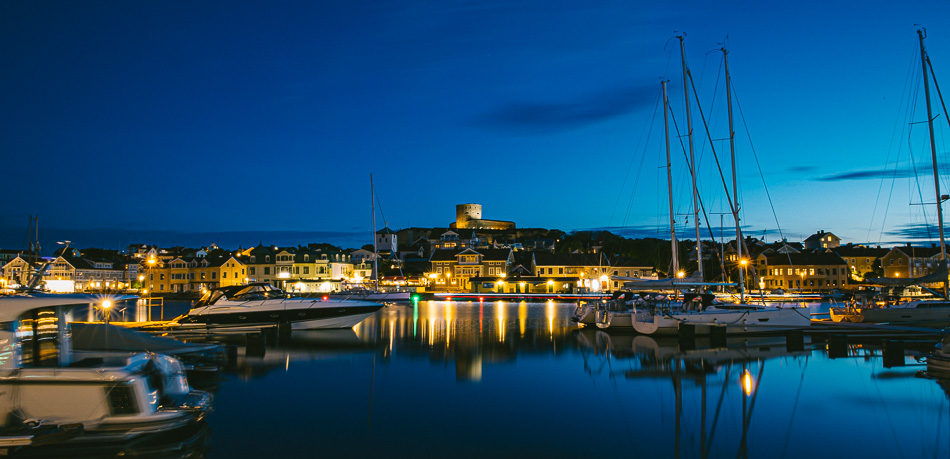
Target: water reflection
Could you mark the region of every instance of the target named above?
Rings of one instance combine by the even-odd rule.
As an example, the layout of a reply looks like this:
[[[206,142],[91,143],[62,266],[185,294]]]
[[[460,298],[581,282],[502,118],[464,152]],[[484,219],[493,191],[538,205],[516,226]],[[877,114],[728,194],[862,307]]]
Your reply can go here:
[[[227,371],[217,390],[210,455],[312,455],[312,442],[298,440],[316,435],[323,455],[332,456],[542,456],[743,457],[862,456],[941,457],[950,454],[947,382],[923,379],[912,357],[906,365],[885,369],[880,345],[848,343],[843,357],[829,358],[829,345],[823,340],[788,343],[783,336],[730,339],[715,345],[707,338],[681,344],[677,339],[610,333],[595,329],[578,329],[569,320],[574,305],[561,303],[473,302],[421,302],[414,305],[388,306],[352,330],[298,333],[255,356],[241,349],[237,366]]]
[[[553,303],[471,302],[432,301],[418,303],[408,306],[389,306],[355,327],[354,331],[362,342],[375,344],[381,348],[383,359],[389,359],[397,351],[412,354],[427,354],[430,358],[455,362],[457,379],[462,380],[481,380],[483,361],[497,362],[514,360],[519,352],[545,352],[557,350],[559,344],[569,340],[570,316],[573,306]]]

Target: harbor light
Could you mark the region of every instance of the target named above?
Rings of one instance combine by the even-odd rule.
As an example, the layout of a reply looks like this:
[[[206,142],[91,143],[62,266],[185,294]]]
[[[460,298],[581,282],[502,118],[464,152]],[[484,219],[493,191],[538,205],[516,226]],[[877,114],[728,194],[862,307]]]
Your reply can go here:
[[[684,278],[685,276],[685,272],[681,270],[682,271],[678,271],[676,275],[677,275],[678,278]]]

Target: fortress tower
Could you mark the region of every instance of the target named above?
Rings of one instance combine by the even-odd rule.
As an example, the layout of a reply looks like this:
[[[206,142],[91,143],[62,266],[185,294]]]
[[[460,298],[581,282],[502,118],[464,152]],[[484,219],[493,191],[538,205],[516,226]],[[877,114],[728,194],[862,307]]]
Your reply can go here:
[[[509,221],[491,220],[482,219],[482,206],[479,204],[470,203],[466,204],[460,204],[456,205],[456,222],[450,224],[450,228],[465,229],[483,229],[504,230],[516,228],[514,222]]]
[[[482,206],[479,204],[468,203],[470,204],[460,204],[456,205],[456,227],[462,229],[469,228],[469,222],[472,220],[482,220]]]

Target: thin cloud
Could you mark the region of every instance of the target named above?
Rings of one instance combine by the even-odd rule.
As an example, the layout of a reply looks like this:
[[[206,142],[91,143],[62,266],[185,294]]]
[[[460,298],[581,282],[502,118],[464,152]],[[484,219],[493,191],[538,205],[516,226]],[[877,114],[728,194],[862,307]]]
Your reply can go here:
[[[939,240],[939,230],[936,224],[920,223],[912,223],[898,226],[894,229],[886,232],[887,236],[893,236],[898,240],[914,240],[918,241],[922,240],[931,241],[935,241]]]
[[[887,179],[907,178],[914,177],[923,174],[928,175],[932,174],[932,163],[920,163],[915,168],[911,167],[907,167],[892,169],[876,169],[857,171],[844,172],[832,175],[816,178],[817,181],[839,181],[889,178]],[[938,167],[942,175],[946,175],[950,174],[950,170],[948,170],[948,164],[939,164]]]
[[[812,166],[795,166],[788,169],[791,172],[803,173],[806,172],[811,172],[817,169],[816,167]]]
[[[512,103],[485,114],[476,120],[476,124],[495,128],[528,131],[543,131],[577,127],[620,116],[654,104],[657,88],[635,87],[597,94],[583,99],[548,102],[533,101]]]

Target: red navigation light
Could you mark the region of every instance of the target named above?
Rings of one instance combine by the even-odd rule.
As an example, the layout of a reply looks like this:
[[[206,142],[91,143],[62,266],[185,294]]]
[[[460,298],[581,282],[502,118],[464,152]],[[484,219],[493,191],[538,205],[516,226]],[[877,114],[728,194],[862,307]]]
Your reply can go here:
[[[479,297],[479,301],[481,302],[484,301],[484,297]]]
[[[326,295],[322,297],[323,301],[327,301],[328,299],[328,295],[327,297]]]

